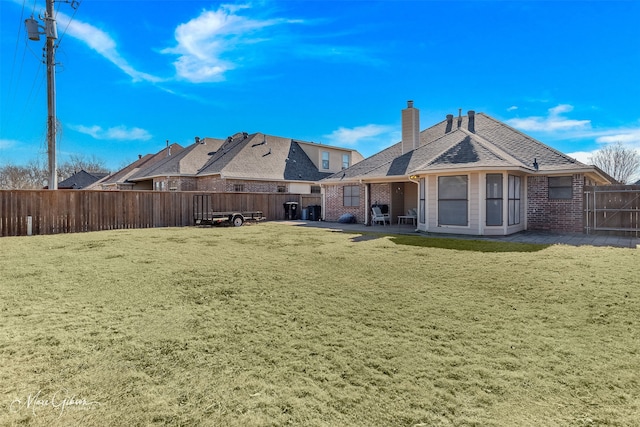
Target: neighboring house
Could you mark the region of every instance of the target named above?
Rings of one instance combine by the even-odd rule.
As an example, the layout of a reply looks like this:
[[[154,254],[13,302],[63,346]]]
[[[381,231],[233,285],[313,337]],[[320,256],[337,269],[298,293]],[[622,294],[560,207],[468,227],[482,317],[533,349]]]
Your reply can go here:
[[[141,188],[158,191],[187,191],[198,190],[197,180],[196,176],[199,170],[223,144],[225,140],[209,138],[197,139],[195,143],[182,149],[173,152],[159,161],[140,169],[128,177],[128,181],[132,183],[135,189]]]
[[[364,159],[357,151],[343,148],[301,141],[258,133],[254,134],[239,133],[227,139],[218,150],[198,172],[198,190],[230,192],[237,191],[260,192],[286,192],[306,194],[320,192],[319,181]]]
[[[541,230],[571,232],[583,232],[583,185],[608,185],[614,180],[598,168],[581,163],[485,114],[469,111],[467,116],[448,115],[446,119],[423,131],[419,132],[419,111],[410,100],[408,106],[402,113],[402,141],[322,181],[324,200],[324,220],[335,221],[346,212],[355,215],[359,222],[370,223],[371,205],[378,204],[388,209],[392,222],[412,208],[417,211],[417,229],[428,232],[480,235],[506,235],[525,230]]]
[[[84,170],[80,170],[68,178],[58,183],[58,189],[82,189],[86,188],[103,178],[110,174],[106,173],[100,173],[94,172],[90,173]]]
[[[195,143],[183,149],[175,150],[158,161],[136,168],[130,172],[121,176],[121,189],[126,184],[132,189],[146,189],[160,191],[205,191],[228,192],[286,192],[308,194],[320,191],[319,180],[348,167],[364,158],[354,150],[256,133],[254,134],[238,133],[224,140],[209,138],[196,138]]]
[[[147,183],[142,183],[138,185],[128,179],[137,173],[142,169],[148,168],[170,157],[172,153],[180,152],[183,148],[178,144],[173,143],[156,154],[139,155],[137,160],[114,173],[109,175],[93,184],[86,189],[97,190],[151,190],[152,186]]]

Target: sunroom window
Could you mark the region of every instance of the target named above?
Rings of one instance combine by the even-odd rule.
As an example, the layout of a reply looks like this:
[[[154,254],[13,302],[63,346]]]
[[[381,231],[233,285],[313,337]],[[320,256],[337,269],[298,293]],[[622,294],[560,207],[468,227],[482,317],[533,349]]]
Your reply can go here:
[[[486,177],[486,226],[499,226],[503,224],[503,179],[502,174],[488,174]]]
[[[468,177],[465,175],[457,176],[444,176],[438,178],[438,221],[439,225],[445,225],[468,226]]]

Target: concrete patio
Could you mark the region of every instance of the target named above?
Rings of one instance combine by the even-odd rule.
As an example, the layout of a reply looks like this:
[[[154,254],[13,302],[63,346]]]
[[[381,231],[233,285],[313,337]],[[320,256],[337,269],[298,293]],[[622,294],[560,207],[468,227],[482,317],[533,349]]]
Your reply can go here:
[[[415,226],[408,224],[398,224],[369,226],[362,224],[347,224],[335,222],[315,221],[296,220],[294,221],[281,221],[279,222],[297,226],[313,227],[358,232],[419,235],[427,237],[440,238],[470,239],[478,240],[512,242],[541,244],[545,245],[562,244],[576,246],[586,245],[604,247],[615,247],[640,249],[640,237],[628,237],[573,233],[567,234],[559,234],[530,231],[526,231],[507,236],[477,236],[430,233],[416,231]]]

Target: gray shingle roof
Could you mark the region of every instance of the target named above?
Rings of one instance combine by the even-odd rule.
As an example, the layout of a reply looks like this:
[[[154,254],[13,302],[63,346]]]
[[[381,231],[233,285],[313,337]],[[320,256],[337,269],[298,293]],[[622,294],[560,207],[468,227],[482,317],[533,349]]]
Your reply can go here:
[[[99,181],[95,184],[107,185],[126,182],[132,176],[136,174],[140,171],[165,160],[167,156],[167,152],[170,149],[174,153],[179,152],[183,147],[176,143],[170,145],[170,148],[164,148],[164,149],[155,154],[148,154],[139,158],[139,159]]]
[[[469,130],[469,116],[455,117],[452,122],[442,121],[420,132],[420,147],[402,155],[402,142],[398,143],[378,153],[343,171],[329,177],[323,182],[363,179],[381,179],[389,177],[432,172],[442,170],[464,168],[488,168],[495,167],[518,168],[535,172],[534,161],[537,162],[540,171],[568,170],[588,169],[589,167],[483,113],[474,114],[473,132]]]
[[[221,146],[224,140],[209,138],[204,139],[176,152],[149,166],[141,169],[130,177],[129,180],[134,181],[144,179],[148,179],[155,176],[176,175],[195,175],[198,171]]]
[[[58,189],[81,189],[85,188],[103,178],[109,174],[107,173],[90,173],[84,170],[79,170],[81,171],[75,173],[70,177],[58,183]]]
[[[267,135],[260,133],[253,134],[239,133],[227,139],[220,148],[198,172],[199,176],[220,174],[226,178],[272,180],[303,181],[317,181],[331,174],[320,172],[296,141],[291,139]]]

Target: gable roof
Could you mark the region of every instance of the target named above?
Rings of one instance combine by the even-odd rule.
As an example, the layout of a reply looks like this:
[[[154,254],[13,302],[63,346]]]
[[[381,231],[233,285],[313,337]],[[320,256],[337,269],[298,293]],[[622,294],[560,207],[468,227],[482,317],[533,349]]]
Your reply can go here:
[[[166,159],[168,153],[179,153],[183,148],[178,144],[174,143],[167,147],[166,147],[155,154],[149,154],[139,157],[139,159],[134,162],[98,181],[90,186],[93,188],[101,188],[98,186],[125,183],[130,177],[138,172],[142,169],[147,168]]]
[[[402,141],[339,173],[334,174],[322,182],[328,183],[349,180],[381,180],[411,175],[441,172],[464,169],[483,169],[498,168],[520,170],[528,173],[579,172],[596,172],[594,167],[586,165],[483,113],[473,114],[471,121],[467,115],[449,120],[444,120],[420,132],[420,147],[406,153],[402,154]]]
[[[239,133],[225,140],[218,150],[198,172],[197,176],[220,175],[226,178],[265,180],[309,181],[317,181],[332,174],[320,172],[312,161],[300,146],[298,142],[291,139],[257,133],[250,135],[246,133]]]
[[[153,178],[157,176],[176,175],[196,175],[201,166],[206,163],[211,156],[220,148],[225,140],[210,138],[204,138],[181,150],[145,167],[140,169],[128,178],[131,181],[136,181]]]
[[[97,173],[99,172],[90,173],[84,170],[80,170],[68,178],[58,183],[58,189],[82,189],[105,177],[110,174],[106,173]]]

